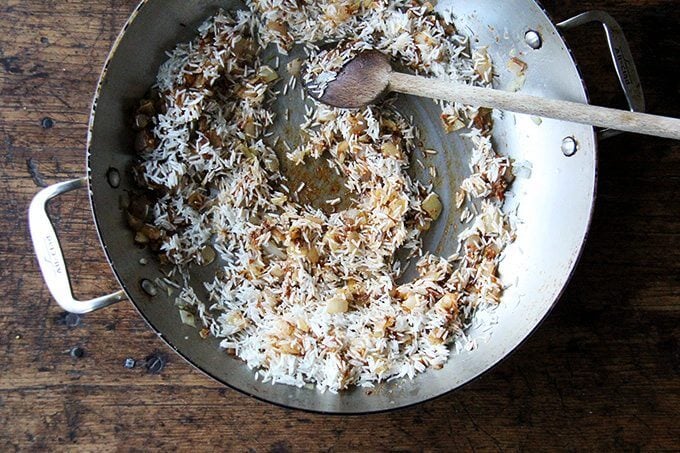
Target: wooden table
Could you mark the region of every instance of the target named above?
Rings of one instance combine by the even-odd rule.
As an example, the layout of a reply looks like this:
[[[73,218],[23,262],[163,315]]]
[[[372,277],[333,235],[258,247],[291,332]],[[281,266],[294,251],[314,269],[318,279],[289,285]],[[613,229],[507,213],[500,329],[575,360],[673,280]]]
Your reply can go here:
[[[90,101],[101,67],[114,38],[135,5],[136,0],[0,0],[0,10],[0,279],[0,451],[19,449],[191,449],[275,451],[336,450],[539,450],[649,450],[680,449],[680,143],[626,134],[601,144],[599,197],[592,231],[581,263],[561,302],[535,335],[499,367],[461,390],[432,402],[399,412],[363,417],[317,416],[267,405],[220,386],[179,359],[150,331],[128,302],[88,316],[67,316],[52,302],[35,264],[26,225],[26,206],[41,186],[83,175],[86,128]],[[651,113],[680,116],[680,10],[677,0],[543,0],[544,5],[557,21],[587,9],[605,9],[621,21],[636,54]],[[84,192],[65,196],[53,209],[79,296],[98,296],[117,288],[99,247]],[[596,104],[623,106],[600,29],[593,25],[568,34]],[[149,369],[157,356],[168,360],[158,374]],[[134,369],[123,366],[127,357],[138,361]]]

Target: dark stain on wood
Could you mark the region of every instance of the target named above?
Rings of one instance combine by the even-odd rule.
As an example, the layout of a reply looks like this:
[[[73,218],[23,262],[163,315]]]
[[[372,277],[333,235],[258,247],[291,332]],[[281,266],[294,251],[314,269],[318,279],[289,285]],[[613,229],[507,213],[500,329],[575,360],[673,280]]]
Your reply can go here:
[[[64,404],[64,414],[66,419],[67,433],[68,442],[72,443],[76,442],[80,426],[82,409],[78,402],[71,398],[69,398]]]
[[[48,186],[45,182],[44,177],[40,171],[37,163],[33,158],[29,158],[26,162],[28,171],[34,183],[37,187],[41,187],[43,188]]]
[[[21,68],[18,64],[19,58],[17,57],[5,57],[0,59],[0,66],[7,72],[11,74],[22,74],[23,70]]]
[[[285,442],[281,441],[282,442],[277,442],[272,445],[269,451],[272,453],[287,453],[291,452],[291,449],[289,445]]]
[[[146,450],[152,448],[187,450],[295,451],[548,450],[677,450],[680,437],[680,183],[680,145],[674,141],[626,135],[600,143],[598,198],[591,231],[581,262],[561,301],[533,336],[499,366],[460,391],[408,410],[362,417],[335,417],[304,414],[275,407],[226,389],[178,359],[157,374],[148,373],[142,359],[133,371],[122,366],[126,358],[162,354],[170,360],[174,357],[127,302],[89,315],[73,329],[50,297],[38,270],[27,231],[26,210],[40,183],[51,184],[83,175],[89,109],[101,66],[119,30],[136,4],[136,0],[78,0],[59,2],[9,0],[0,5],[0,140],[2,155],[0,175],[0,294],[4,295],[0,313],[0,451],[84,449]],[[590,9],[605,9],[621,21],[637,60],[650,112],[680,117],[680,93],[677,72],[680,43],[677,32],[680,16],[677,0],[543,0],[543,4],[557,21]],[[90,298],[118,290],[95,233],[85,191],[72,193],[52,203],[77,296]],[[592,25],[566,33],[595,104],[625,107],[625,100],[615,80],[600,27]],[[73,345],[86,345],[86,353],[81,360],[67,359]],[[40,164],[39,181],[27,172],[29,159]],[[51,117],[60,127],[42,129],[41,118]]]
[[[55,323],[58,325],[62,325],[69,328],[74,328],[80,326],[82,321],[82,315],[75,314],[73,313],[63,312],[55,317]]]

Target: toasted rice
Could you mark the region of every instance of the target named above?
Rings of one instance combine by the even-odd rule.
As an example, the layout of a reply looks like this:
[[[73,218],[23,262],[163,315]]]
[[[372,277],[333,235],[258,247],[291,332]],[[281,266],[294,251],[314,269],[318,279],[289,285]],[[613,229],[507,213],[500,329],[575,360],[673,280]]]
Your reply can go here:
[[[501,207],[505,185],[498,186],[509,173],[510,161],[492,149],[489,124],[473,120],[480,113],[470,106],[442,103],[443,130],[465,130],[474,145],[470,166],[472,173],[457,193],[457,209],[466,200],[480,207],[476,215],[465,209],[466,229],[460,234],[458,254],[445,258],[422,252],[420,236],[438,218],[438,198],[407,174],[409,157],[415,149],[416,127],[388,104],[352,111],[334,109],[315,103],[300,126],[307,138],[298,148],[289,148],[288,158],[294,165],[329,154],[332,165],[344,176],[355,205],[329,214],[296,202],[296,188],[288,187],[273,149],[262,140],[275,120],[267,107],[275,97],[272,87],[278,75],[259,60],[259,50],[248,54],[250,40],[256,41],[259,49],[274,43],[283,55],[297,45],[304,46],[309,57],[306,81],[319,80],[319,90],[358,49],[378,49],[417,73],[483,86],[490,84],[493,70],[487,51],[470,52],[468,38],[455,30],[450,15],[435,15],[430,6],[407,1],[318,1],[250,0],[249,11],[219,14],[202,25],[194,42],[177,45],[159,71],[156,85],[168,109],[156,116],[154,132],[159,146],[142,156],[141,172],[145,185],[162,193],[153,207],[154,225],[163,232],[162,251],[185,279],[176,304],[221,341],[221,347],[241,358],[265,381],[301,386],[310,383],[335,392],[353,385],[366,386],[444,366],[453,349],[475,345],[465,338],[465,330],[477,308],[498,304],[503,289],[497,274],[498,257],[513,236]],[[214,248],[223,263],[213,280],[204,284],[208,299],[201,299],[191,285],[190,266],[203,264],[206,248]],[[400,285],[396,282],[405,270],[394,256],[402,248],[417,258],[418,278]],[[341,41],[331,58],[314,44],[325,41]],[[199,207],[189,201],[198,193],[207,200]],[[284,93],[296,85],[288,81]],[[342,200],[327,200],[332,207]]]

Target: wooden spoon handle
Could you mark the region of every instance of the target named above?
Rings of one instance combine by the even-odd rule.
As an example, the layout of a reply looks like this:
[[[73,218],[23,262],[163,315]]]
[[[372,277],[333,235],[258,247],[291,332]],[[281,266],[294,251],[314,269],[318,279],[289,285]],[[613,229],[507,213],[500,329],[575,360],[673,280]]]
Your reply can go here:
[[[389,90],[424,97],[452,101],[474,106],[491,108],[542,117],[568,121],[624,131],[675,139],[680,139],[680,119],[665,117],[595,106],[574,102],[542,98],[525,94],[463,85],[450,81],[429,78],[394,72],[390,74]]]

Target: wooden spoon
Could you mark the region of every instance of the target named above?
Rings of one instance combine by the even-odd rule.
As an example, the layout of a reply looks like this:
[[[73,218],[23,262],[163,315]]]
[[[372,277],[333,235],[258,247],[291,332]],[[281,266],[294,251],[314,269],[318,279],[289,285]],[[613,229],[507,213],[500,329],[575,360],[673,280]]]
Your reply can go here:
[[[375,103],[380,97],[389,92],[396,92],[430,98],[458,102],[464,104],[568,121],[624,131],[669,138],[680,139],[680,119],[671,118],[595,106],[573,102],[543,98],[524,94],[458,84],[452,81],[411,75],[393,71],[388,57],[377,51],[364,51],[346,64],[338,74],[336,79],[328,83],[323,93],[319,93],[316,84],[314,90],[308,83],[308,92],[318,100],[328,105],[341,108],[358,108]]]

